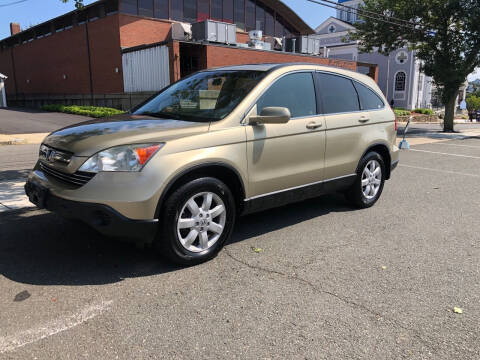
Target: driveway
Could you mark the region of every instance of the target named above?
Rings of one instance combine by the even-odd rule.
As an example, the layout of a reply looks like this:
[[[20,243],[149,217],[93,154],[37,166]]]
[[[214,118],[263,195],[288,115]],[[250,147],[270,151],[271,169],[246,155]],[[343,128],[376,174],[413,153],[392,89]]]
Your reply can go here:
[[[4,135],[15,134],[48,133],[64,127],[91,119],[91,118],[83,116],[59,113],[46,112],[34,109],[16,108],[8,108],[6,109],[0,109],[0,134],[6,134]]]
[[[188,268],[175,267],[164,262],[152,251],[140,249],[102,237],[80,223],[65,220],[54,214],[37,210],[24,210],[0,214],[0,358],[13,359],[87,358],[124,359],[409,359],[480,359],[480,299],[479,270],[480,248],[478,219],[480,199],[480,139],[471,138],[412,146],[412,151],[402,151],[400,164],[386,185],[381,199],[374,207],[364,210],[352,210],[340,195],[331,195],[249,216],[239,220],[231,243],[211,262]],[[454,313],[454,307],[462,308],[463,314]]]

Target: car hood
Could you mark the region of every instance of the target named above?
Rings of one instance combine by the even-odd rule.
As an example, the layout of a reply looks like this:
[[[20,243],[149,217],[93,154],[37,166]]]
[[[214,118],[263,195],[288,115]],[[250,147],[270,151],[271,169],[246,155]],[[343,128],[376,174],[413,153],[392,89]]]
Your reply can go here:
[[[167,119],[154,118],[150,116],[138,115],[124,114],[118,116],[102,119],[89,121],[66,127],[56,131],[47,136],[43,143],[54,148],[70,152],[77,156],[90,156],[104,149],[120,145],[156,142],[163,142],[177,138],[184,137],[208,131],[209,126],[209,122],[204,123]]]

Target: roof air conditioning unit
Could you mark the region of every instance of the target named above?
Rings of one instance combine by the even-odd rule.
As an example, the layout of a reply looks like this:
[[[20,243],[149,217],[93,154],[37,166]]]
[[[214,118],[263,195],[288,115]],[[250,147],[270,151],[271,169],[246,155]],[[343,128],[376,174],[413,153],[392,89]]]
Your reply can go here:
[[[178,22],[174,22],[171,27],[172,33],[172,39],[175,40],[187,40],[187,41],[192,39],[192,25],[188,23]]]
[[[194,23],[192,25],[192,36],[194,40],[199,41],[204,41],[221,43],[226,44],[237,44],[236,35],[236,25],[229,23],[210,20],[205,20],[205,21]]]

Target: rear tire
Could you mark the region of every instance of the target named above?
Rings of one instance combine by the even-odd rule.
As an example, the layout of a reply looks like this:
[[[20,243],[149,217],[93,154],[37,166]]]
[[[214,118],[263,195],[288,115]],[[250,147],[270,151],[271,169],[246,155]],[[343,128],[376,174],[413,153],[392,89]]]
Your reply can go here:
[[[374,205],[380,197],[385,183],[386,170],[384,161],[381,155],[374,151],[371,151],[364,156],[360,161],[357,173],[357,177],[353,185],[346,193],[347,200],[354,206],[358,208],[368,208]]]
[[[205,177],[190,181],[177,189],[168,197],[164,204],[159,234],[156,241],[157,248],[169,261],[183,265],[195,265],[209,260],[215,257],[232,234],[236,216],[236,210],[235,201],[231,191],[225,184],[216,178]]]

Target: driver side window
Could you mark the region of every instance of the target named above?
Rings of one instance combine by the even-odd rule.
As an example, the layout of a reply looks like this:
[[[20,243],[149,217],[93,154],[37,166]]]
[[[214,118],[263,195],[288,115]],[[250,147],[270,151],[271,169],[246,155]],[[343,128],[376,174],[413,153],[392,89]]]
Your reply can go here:
[[[315,92],[312,74],[308,72],[296,73],[285,75],[273,83],[257,102],[257,112],[259,115],[264,107],[285,107],[289,109],[292,118],[317,115],[317,109]]]

